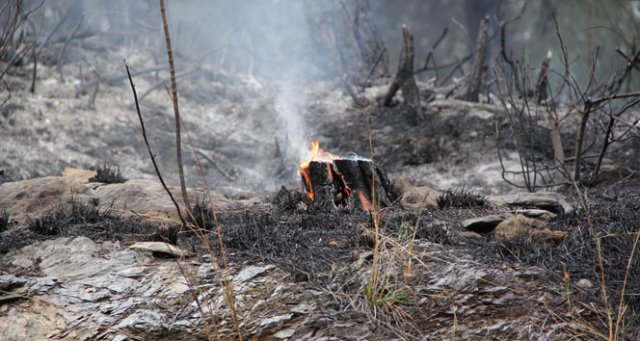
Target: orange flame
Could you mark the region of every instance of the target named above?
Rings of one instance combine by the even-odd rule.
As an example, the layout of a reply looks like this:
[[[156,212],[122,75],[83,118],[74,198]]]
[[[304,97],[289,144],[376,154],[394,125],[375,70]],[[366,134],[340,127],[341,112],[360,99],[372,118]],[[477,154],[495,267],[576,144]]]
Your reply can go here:
[[[305,183],[306,191],[308,196],[312,201],[315,199],[315,195],[309,173],[309,168],[312,161],[329,161],[327,164],[329,177],[333,180],[334,172],[331,166],[330,161],[337,159],[337,157],[330,153],[325,151],[320,148],[318,140],[311,140],[311,150],[309,155],[306,159],[301,162],[299,168],[299,172],[303,178]],[[350,189],[346,188],[347,196],[350,194]]]
[[[364,211],[370,211],[372,207],[371,203],[370,202],[362,192],[358,192],[359,199],[361,204]]]

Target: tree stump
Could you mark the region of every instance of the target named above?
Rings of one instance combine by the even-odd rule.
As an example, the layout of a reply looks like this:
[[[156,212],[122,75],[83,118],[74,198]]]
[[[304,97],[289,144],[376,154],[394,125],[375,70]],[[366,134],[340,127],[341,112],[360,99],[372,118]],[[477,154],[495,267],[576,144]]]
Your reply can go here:
[[[329,161],[310,161],[301,165],[300,172],[304,186],[311,203],[312,207],[322,209],[349,208],[357,208],[367,211],[375,207],[389,207],[397,197],[393,187],[382,170],[374,165],[371,160],[363,159],[349,159],[337,158]]]

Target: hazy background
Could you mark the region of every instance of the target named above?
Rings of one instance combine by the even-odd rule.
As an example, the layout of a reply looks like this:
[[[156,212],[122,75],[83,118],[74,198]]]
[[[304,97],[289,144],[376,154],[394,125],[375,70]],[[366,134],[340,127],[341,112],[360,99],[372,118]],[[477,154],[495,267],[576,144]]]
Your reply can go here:
[[[557,88],[563,69],[560,35],[565,46],[572,73],[578,83],[585,83],[595,59],[595,76],[598,83],[605,83],[625,62],[616,50],[626,54],[640,39],[640,1],[614,0],[507,0],[499,1],[477,0],[351,0],[253,0],[237,1],[204,0],[176,1],[166,0],[167,10],[178,74],[192,69],[195,64],[207,70],[201,74],[221,83],[242,79],[247,84],[257,84],[254,93],[235,94],[248,102],[255,93],[272,97],[276,120],[266,116],[265,120],[279,123],[284,132],[276,137],[288,163],[283,168],[293,170],[308,149],[310,137],[303,114],[310,100],[306,96],[315,84],[323,83],[342,91],[345,83],[388,85],[396,67],[402,43],[401,28],[405,24],[413,31],[416,48],[416,68],[422,67],[428,52],[444,31],[448,32],[434,53],[434,60],[440,65],[454,62],[470,54],[474,49],[480,20],[485,16],[490,17],[492,42],[489,51],[487,82],[493,84],[495,62],[500,54],[499,23],[508,18],[515,18],[526,5],[521,17],[508,26],[505,37],[506,54],[535,74],[545,55],[552,52],[550,83]],[[40,44],[50,39],[59,41],[40,51],[38,62],[47,65],[78,65],[86,83],[94,76],[89,70],[95,65],[104,69],[103,75],[122,75],[122,60],[99,61],[99,57],[113,51],[124,51],[131,64],[139,70],[166,65],[166,50],[158,1],[152,0],[24,0],[24,5],[31,8],[43,3],[16,34],[35,35]],[[178,87],[184,96],[195,89],[200,97],[211,97],[213,92],[190,85],[188,80],[178,80]],[[462,80],[462,74],[468,74],[472,63],[467,63],[448,80],[438,82],[437,86],[447,86]],[[450,68],[419,73],[416,78],[425,82],[449,73]],[[381,48],[380,63],[376,69],[371,68],[371,60],[374,48]],[[61,53],[65,40],[72,36],[85,38],[69,40],[68,53]],[[632,79],[626,86],[638,86],[640,80]],[[0,13],[1,24],[10,13]],[[265,141],[273,144],[274,137],[266,136]],[[255,151],[263,157],[270,151]],[[238,152],[234,150],[225,154],[230,157]],[[171,154],[168,145],[161,148]],[[234,115],[236,120],[245,119],[240,115]],[[238,107],[239,112],[244,115],[246,110]]]
[[[526,1],[527,6],[522,18],[509,25],[507,35],[507,47],[516,60],[523,58],[537,65],[548,50],[552,50],[557,64],[561,53],[553,19],[555,12],[561,34],[575,70],[588,70],[591,51],[599,47],[599,72],[606,73],[615,62],[615,47],[625,48],[638,34],[640,19],[639,1],[617,0],[539,0],[535,1],[513,0],[428,0],[315,1],[274,0],[216,1],[204,0],[168,1],[167,5],[174,46],[179,55],[189,56],[217,66],[222,71],[229,74],[245,74],[272,79],[295,79],[306,81],[339,76],[353,71],[358,62],[351,57],[356,44],[350,26],[357,8],[366,7],[369,20],[381,37],[388,51],[392,72],[397,61],[401,42],[401,25],[407,24],[415,34],[417,64],[421,64],[428,50],[446,27],[449,33],[436,51],[437,60],[444,62],[469,54],[476,39],[480,19],[486,15],[490,16],[493,31],[499,21],[517,15]],[[161,50],[164,46],[158,1],[96,0],[57,0],[45,2],[43,8],[31,17],[38,31],[45,36],[64,18],[64,25],[59,31],[69,30],[81,20],[79,31],[99,31],[112,42],[114,48],[129,44],[140,48]],[[492,57],[498,53],[498,39],[494,39]]]

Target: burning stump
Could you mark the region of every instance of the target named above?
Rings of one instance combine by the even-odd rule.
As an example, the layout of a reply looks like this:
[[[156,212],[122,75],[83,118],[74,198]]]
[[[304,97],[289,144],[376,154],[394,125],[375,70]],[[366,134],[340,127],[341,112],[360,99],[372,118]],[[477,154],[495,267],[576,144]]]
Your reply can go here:
[[[313,207],[324,209],[358,207],[364,210],[372,209],[372,203],[376,203],[377,207],[385,207],[390,206],[397,196],[391,184],[381,169],[375,166],[371,160],[359,158],[340,158],[323,151],[319,147],[315,140],[312,144],[312,154],[311,159],[300,164],[300,173],[308,196],[311,201]]]

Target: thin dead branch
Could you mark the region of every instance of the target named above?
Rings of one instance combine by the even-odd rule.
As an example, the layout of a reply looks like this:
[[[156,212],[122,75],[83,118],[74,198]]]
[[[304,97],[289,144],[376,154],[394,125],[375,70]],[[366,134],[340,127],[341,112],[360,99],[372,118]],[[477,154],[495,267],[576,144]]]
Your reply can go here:
[[[140,109],[137,97],[137,94],[128,65],[125,63],[126,70],[130,85],[131,86],[136,106],[136,110],[139,120],[140,120],[142,136],[147,150],[154,167],[154,169],[164,189],[169,196],[172,202],[176,208],[178,215],[183,227],[186,227],[186,223],[182,215],[179,204],[175,199],[172,193],[166,184],[163,178],[156,162],[155,155],[152,151],[147,136],[143,118]],[[175,244],[175,240],[171,242]]]
[[[100,83],[104,83],[111,86],[115,85],[122,81],[127,79],[127,75],[118,75],[110,77],[101,77],[96,73],[97,77],[93,80],[85,83],[80,87],[76,91],[76,97],[85,94],[88,90],[93,88],[96,84]],[[145,74],[165,70],[166,66],[157,65],[132,72],[132,76],[135,77]]]
[[[190,204],[186,188],[181,147],[181,141],[180,114],[178,100],[177,87],[173,53],[168,25],[168,21],[164,4],[164,0],[159,0],[160,8],[162,19],[166,45],[169,66],[171,85],[171,98],[173,105],[175,120],[176,148],[176,154],[180,185],[182,194],[182,198],[187,208],[190,210]]]

